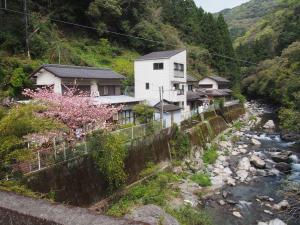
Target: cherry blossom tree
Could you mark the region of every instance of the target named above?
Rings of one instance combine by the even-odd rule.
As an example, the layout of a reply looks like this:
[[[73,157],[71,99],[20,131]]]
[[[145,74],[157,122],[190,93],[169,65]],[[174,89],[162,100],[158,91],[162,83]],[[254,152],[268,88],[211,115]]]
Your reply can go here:
[[[106,104],[101,104],[97,103],[86,93],[79,90],[75,88],[68,88],[66,92],[62,95],[54,93],[53,88],[45,88],[39,88],[35,90],[25,89],[22,94],[31,98],[35,101],[40,103],[46,106],[46,110],[42,112],[42,115],[48,117],[58,119],[71,129],[75,130],[76,129],[81,128],[85,129],[88,124],[91,124],[95,127],[102,129],[108,128],[112,124],[109,122],[115,114],[117,114],[122,108],[122,106],[114,106]]]

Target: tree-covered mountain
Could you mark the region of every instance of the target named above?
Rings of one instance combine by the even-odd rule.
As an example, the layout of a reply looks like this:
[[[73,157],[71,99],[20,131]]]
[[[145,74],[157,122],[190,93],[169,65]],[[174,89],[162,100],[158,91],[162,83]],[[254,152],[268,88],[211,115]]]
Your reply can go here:
[[[152,51],[184,48],[188,49],[189,73],[195,76],[202,76],[216,72],[233,80],[238,80],[239,70],[238,66],[234,61],[217,56],[223,53],[230,57],[234,57],[234,51],[227,26],[222,15],[217,18],[197,7],[193,0],[88,0],[84,1],[70,0],[61,1],[57,0],[27,0],[29,44],[31,59],[26,58],[25,25],[25,16],[22,12],[24,7],[21,0],[7,1],[7,8],[14,11],[0,10],[0,70],[1,96],[18,96],[23,87],[29,85],[28,76],[32,70],[42,63],[54,63],[84,65],[104,67],[109,67],[129,77],[127,84],[132,85],[133,69],[133,61],[138,55],[148,53]],[[73,23],[83,25],[78,27]]]
[[[268,14],[275,10],[279,4],[279,0],[253,0],[236,7],[232,9],[225,9],[217,14],[223,14],[225,19],[228,24],[231,35],[233,39],[244,35],[249,29],[252,26],[263,17]]]
[[[290,130],[300,132],[300,107],[299,103],[300,95],[300,44],[300,0],[279,0],[276,8],[260,19],[241,37],[236,39],[234,44],[237,58],[248,62],[241,63],[241,72],[244,79],[242,85],[244,92],[250,96],[262,98],[279,105],[282,107],[280,115],[283,128]]]

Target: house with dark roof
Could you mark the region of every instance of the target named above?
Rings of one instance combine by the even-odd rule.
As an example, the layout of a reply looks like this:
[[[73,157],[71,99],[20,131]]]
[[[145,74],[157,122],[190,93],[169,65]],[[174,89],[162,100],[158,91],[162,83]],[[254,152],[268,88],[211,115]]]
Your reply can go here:
[[[124,105],[123,110],[118,117],[121,123],[133,122],[133,118],[132,107],[136,104],[143,102],[143,99],[122,95],[121,87],[125,76],[115,72],[110,69],[91,67],[68,65],[46,64],[41,66],[30,75],[35,81],[36,86],[40,87],[45,86],[52,86],[56,94],[64,94],[68,88],[75,87],[80,90],[91,94],[94,99],[96,104],[120,104]]]
[[[160,98],[162,97],[166,101],[180,109],[182,117],[178,119],[174,117],[174,123],[180,123],[188,109],[186,96],[187,90],[187,75],[186,73],[187,69],[186,50],[173,50],[171,51],[162,51],[149,53],[135,60],[134,64],[135,80],[135,95],[146,100],[149,105],[154,106],[160,102]],[[162,96],[160,96],[159,90],[161,87],[163,91]]]
[[[228,89],[230,84],[230,81],[222,77],[218,76],[207,76],[199,81],[199,88],[204,89]]]

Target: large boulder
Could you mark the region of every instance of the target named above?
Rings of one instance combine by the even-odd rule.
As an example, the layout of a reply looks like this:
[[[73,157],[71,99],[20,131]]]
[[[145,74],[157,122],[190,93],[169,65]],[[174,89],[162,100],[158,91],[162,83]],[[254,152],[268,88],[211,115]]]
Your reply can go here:
[[[256,139],[252,138],[251,141],[252,144],[256,146],[260,146],[261,144],[261,142]]]
[[[292,154],[292,152],[290,151],[283,151],[278,154],[277,153],[273,154],[272,153],[272,157],[273,161],[278,162],[282,162],[289,163],[291,161],[290,157]]]
[[[146,205],[137,208],[131,211],[131,213],[125,216],[125,218],[135,220],[133,221],[138,221],[143,222],[150,225],[179,225],[179,222],[173,217],[168,214],[162,209],[159,207],[155,205]]]
[[[278,163],[275,165],[275,168],[281,172],[285,173],[289,173],[291,170],[292,169],[290,164],[282,162]]]
[[[300,141],[300,133],[285,133],[281,134],[282,141],[283,140],[289,142],[291,142]]]
[[[249,174],[246,170],[238,170],[236,173],[238,177],[238,179],[242,182],[244,182],[247,178]]]
[[[255,155],[252,155],[250,159],[250,162],[256,167],[260,169],[262,169],[266,167],[266,164],[264,160],[263,160],[259,157]]]
[[[238,167],[239,170],[244,170],[248,171],[249,170],[251,166],[250,161],[247,157],[243,157],[239,162]]]
[[[288,225],[281,220],[277,218],[278,219],[276,219],[269,221],[268,225]]]
[[[262,127],[265,129],[275,129],[275,124],[273,120],[271,120],[267,121],[267,123]]]

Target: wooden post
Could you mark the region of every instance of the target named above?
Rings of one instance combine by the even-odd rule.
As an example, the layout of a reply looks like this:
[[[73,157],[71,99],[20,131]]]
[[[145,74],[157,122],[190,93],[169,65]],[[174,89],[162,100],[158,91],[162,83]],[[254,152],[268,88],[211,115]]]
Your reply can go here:
[[[40,152],[38,150],[38,156],[37,154],[38,158],[38,170],[42,169],[41,168],[41,163],[40,156]]]
[[[66,160],[66,152],[65,141],[63,144],[63,150],[64,156],[64,160]]]
[[[54,136],[53,141],[54,154],[54,158],[56,161],[57,156],[56,143],[55,137]]]

